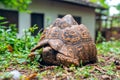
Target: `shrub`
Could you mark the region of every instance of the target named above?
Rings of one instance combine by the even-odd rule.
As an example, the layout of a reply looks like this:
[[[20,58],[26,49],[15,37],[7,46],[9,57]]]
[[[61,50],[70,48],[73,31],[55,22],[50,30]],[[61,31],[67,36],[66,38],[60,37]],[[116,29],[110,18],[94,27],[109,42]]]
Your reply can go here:
[[[27,64],[30,65],[31,64],[32,65],[36,64],[38,62],[36,61],[39,58],[35,59],[35,61],[32,62],[31,63],[29,57],[28,59],[28,54],[30,53],[30,49],[38,42],[41,34],[39,32],[39,34],[35,36],[31,36],[31,33],[37,28],[35,28],[36,26],[29,28],[31,29],[25,30],[24,31],[24,35],[20,38],[17,37],[17,33],[18,35],[16,27],[14,24],[10,24],[9,26],[5,26],[3,25],[8,23],[5,21],[4,20],[4,18],[2,17],[0,17],[0,21],[3,21],[5,22],[1,22],[0,23],[0,72],[1,70],[3,71],[9,67],[17,64],[17,65],[21,64],[20,65],[22,64],[23,66],[23,63],[30,63],[30,64]]]

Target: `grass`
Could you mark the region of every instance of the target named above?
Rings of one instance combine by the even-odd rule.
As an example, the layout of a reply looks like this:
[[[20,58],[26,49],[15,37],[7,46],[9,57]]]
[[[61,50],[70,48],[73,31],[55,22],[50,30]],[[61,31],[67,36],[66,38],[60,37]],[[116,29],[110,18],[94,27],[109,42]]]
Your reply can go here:
[[[54,68],[46,69],[42,71],[41,68],[38,68],[39,64],[38,62],[37,62],[40,56],[36,56],[36,58],[31,61],[28,57],[29,52],[30,54],[30,49],[35,45],[36,45],[39,40],[41,34],[40,34],[35,37],[31,36],[31,31],[35,31],[33,30],[37,28],[33,28],[35,27],[28,29],[30,30],[25,30],[25,35],[21,38],[15,38],[17,37],[16,34],[17,34],[16,30],[13,25],[10,25],[10,26],[7,30],[5,26],[1,26],[0,24],[0,79],[10,78],[12,76],[8,73],[13,70],[18,70],[22,74],[21,78],[26,79],[34,78],[30,76],[32,75],[36,76],[38,80],[45,79],[54,80],[52,79],[61,80],[82,80],[98,80],[107,78],[115,80],[119,80],[120,78],[120,71],[117,69],[115,63],[114,65],[114,61],[119,59],[120,57],[120,41],[112,41],[104,42],[97,44],[96,45],[98,53],[98,56],[99,62],[94,64],[89,64],[85,66],[79,67],[74,67],[73,64],[70,68],[64,69],[60,66],[55,66]],[[46,66],[45,68],[47,68]]]

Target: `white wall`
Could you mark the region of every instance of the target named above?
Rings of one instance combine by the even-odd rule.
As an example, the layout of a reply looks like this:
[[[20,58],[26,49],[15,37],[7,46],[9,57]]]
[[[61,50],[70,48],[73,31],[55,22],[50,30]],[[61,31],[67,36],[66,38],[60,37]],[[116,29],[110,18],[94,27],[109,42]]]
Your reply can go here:
[[[29,8],[32,12],[39,13],[44,13],[45,17],[44,22],[45,22],[44,24],[46,27],[47,20],[46,22],[47,18],[50,18],[50,23],[52,23],[57,18],[59,14],[65,15],[66,14],[71,14],[75,16],[80,16],[82,20],[81,20],[82,22],[81,23],[87,26],[90,31],[91,34],[94,39],[95,31],[95,14],[94,9],[89,8],[85,7],[83,7],[79,6],[66,3],[57,2],[50,0],[43,0],[45,1],[37,0],[33,0],[33,2],[30,6]]]
[[[18,36],[21,37],[22,36],[24,32],[23,33],[24,30],[29,28],[31,25],[30,21],[31,22],[30,14],[21,12],[19,12],[19,32]]]
[[[33,1],[29,8],[32,12],[37,13],[43,13],[44,15],[44,25],[47,26],[46,24],[47,22],[47,18],[51,18],[50,19],[49,25],[50,24],[57,18],[59,14],[63,15],[68,14],[72,14],[73,16],[77,16],[81,17],[81,23],[87,26],[90,31],[91,34],[94,39],[95,31],[95,14],[94,9],[89,8],[85,7],[83,7],[76,5],[66,3],[56,2],[52,0],[31,0]],[[20,35],[23,33],[22,30],[30,27],[31,23],[30,23],[31,21],[30,14],[24,13],[19,13],[19,31]],[[4,8],[2,7],[0,6],[0,8]]]

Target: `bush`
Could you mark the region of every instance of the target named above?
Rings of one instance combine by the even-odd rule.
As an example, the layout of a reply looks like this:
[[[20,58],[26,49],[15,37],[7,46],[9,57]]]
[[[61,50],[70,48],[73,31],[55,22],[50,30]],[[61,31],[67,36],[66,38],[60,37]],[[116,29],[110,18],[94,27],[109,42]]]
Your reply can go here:
[[[36,26],[33,27],[28,30],[24,30],[24,34],[21,38],[17,38],[17,30],[15,25],[13,24],[8,25],[10,26],[4,26],[2,25],[7,24],[6,20],[5,22],[0,22],[0,71],[4,71],[5,70],[9,67],[17,64],[18,66],[19,64],[22,65],[20,64],[25,65],[22,63],[30,63],[27,65],[31,65],[32,66],[33,64],[35,68],[35,65],[34,64],[38,63],[37,62],[36,60],[39,58],[35,59],[35,61],[31,62],[29,58],[28,57],[29,52],[30,54],[30,49],[38,42],[41,34],[39,34],[35,36],[31,36],[31,32],[32,34],[31,29],[33,32]],[[4,21],[4,18],[2,17],[0,17],[0,21]]]

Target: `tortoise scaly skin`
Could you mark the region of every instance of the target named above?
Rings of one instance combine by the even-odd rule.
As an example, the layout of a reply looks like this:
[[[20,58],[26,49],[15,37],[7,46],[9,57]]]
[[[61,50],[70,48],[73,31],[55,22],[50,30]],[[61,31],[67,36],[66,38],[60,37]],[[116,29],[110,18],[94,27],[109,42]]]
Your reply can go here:
[[[88,30],[83,24],[79,25],[78,24],[73,18],[71,15],[67,15],[62,18],[63,19],[58,18],[48,29],[45,29],[38,44],[31,50],[31,53],[35,51],[37,49],[43,48],[42,58],[44,63],[46,64],[61,65],[70,66],[68,65],[74,64],[75,66],[79,66],[81,63],[82,61],[82,64],[91,63],[97,62],[97,52],[95,44],[91,37],[89,32]]]

